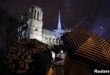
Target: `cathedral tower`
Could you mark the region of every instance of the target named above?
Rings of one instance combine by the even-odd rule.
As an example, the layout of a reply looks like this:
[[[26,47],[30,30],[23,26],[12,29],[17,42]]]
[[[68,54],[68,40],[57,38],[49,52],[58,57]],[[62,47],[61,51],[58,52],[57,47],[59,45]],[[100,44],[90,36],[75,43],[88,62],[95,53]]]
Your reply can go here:
[[[36,39],[41,40],[42,38],[42,31],[43,23],[42,19],[43,17],[43,13],[42,9],[36,6],[32,6],[29,10],[29,17],[28,15],[29,18],[27,24],[28,22],[29,28],[29,38],[32,39]]]

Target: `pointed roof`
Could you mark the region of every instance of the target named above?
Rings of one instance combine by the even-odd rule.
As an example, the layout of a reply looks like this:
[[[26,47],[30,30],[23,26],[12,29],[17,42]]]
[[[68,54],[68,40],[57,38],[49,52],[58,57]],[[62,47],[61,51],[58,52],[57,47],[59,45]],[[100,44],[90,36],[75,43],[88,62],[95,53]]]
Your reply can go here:
[[[109,50],[110,46],[110,43],[98,35],[94,33],[86,31],[80,30],[75,30],[77,31],[73,31],[69,33],[67,33],[60,38],[62,39],[65,46],[69,51],[70,55],[73,55],[71,56],[72,58],[73,56],[72,60],[73,60],[75,59],[74,57],[76,57],[77,57],[76,60],[79,56],[81,59],[80,61],[87,63],[91,65],[91,64],[87,62],[90,61],[95,65],[95,68],[98,64],[103,64],[101,65],[109,66],[110,68],[110,60],[109,62],[110,56],[110,48]],[[97,65],[96,64],[97,62]]]
[[[57,30],[62,30],[61,25],[61,21],[60,12],[59,10],[58,22]]]
[[[66,32],[62,29],[61,24],[61,19],[60,12],[59,10],[58,19],[58,23],[57,28],[58,29],[54,30],[55,35],[58,37],[62,36],[62,33]]]

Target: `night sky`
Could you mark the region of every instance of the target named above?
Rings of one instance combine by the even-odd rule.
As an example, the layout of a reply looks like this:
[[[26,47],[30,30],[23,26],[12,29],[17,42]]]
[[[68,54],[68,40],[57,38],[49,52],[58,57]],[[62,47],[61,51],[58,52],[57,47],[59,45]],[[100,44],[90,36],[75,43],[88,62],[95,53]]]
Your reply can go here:
[[[110,0],[0,0],[0,7],[1,7],[6,10],[7,10],[7,13],[11,16],[18,19],[19,20],[21,16],[24,12],[28,10],[28,8],[32,6],[32,4],[34,4],[40,6],[43,10],[43,19],[44,25],[43,23],[44,28],[50,29],[51,30],[56,28],[57,26],[57,22],[59,10],[60,10],[61,14],[61,19],[63,27],[63,28],[66,27],[70,27],[72,28],[76,26],[86,15],[87,18],[78,26],[84,29],[86,29],[99,33],[97,32],[101,32],[101,36],[103,34],[104,37],[109,38],[110,34],[108,33],[110,33],[109,28],[110,30],[109,24],[110,26]],[[104,29],[100,29],[101,26],[101,28],[103,27]],[[70,15],[67,15],[68,14]]]
[[[4,7],[7,11],[8,9],[8,11],[11,15],[12,16],[19,19],[23,13],[27,10],[29,10],[27,9],[33,5],[31,4],[39,5],[41,8],[42,6],[42,8],[44,12],[44,27],[51,29],[56,28],[58,15],[58,11],[60,10],[61,12],[62,20],[62,24],[66,26],[67,27],[72,27],[70,26],[74,27],[74,25],[78,23],[82,18],[88,14],[89,14],[89,16],[93,18],[93,16],[94,18],[96,13],[97,15],[97,11],[100,9],[100,0],[70,0],[68,3],[67,0],[0,0],[1,1],[0,4],[3,8]],[[71,15],[67,16],[66,15],[66,10],[69,9],[70,9],[70,12],[67,12]]]

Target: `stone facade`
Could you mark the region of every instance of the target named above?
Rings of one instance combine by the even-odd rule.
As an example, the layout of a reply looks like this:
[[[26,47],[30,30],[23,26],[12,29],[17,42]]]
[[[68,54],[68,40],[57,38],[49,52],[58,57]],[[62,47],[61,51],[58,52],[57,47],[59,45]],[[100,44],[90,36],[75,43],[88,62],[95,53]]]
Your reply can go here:
[[[64,33],[72,31],[70,30],[64,30],[61,28],[60,13],[59,11],[58,24],[57,29],[56,29],[52,31],[45,29],[43,29],[43,12],[41,8],[36,6],[32,6],[24,16],[23,14],[21,21],[25,22],[22,24],[24,25],[21,25],[18,29],[18,37],[19,39],[27,37],[26,38],[32,39],[36,39],[46,44],[51,45],[62,45],[63,43],[61,39],[60,38]]]

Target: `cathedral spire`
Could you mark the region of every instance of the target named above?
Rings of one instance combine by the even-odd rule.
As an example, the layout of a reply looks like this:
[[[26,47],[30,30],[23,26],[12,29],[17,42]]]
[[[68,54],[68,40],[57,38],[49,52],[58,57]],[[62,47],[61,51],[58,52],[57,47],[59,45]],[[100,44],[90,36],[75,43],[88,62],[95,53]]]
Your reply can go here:
[[[58,23],[57,28],[58,29],[54,30],[56,34],[56,35],[60,37],[63,32],[64,34],[64,31],[61,26],[61,17],[60,12],[59,10],[58,19]]]
[[[58,22],[57,30],[60,31],[62,30],[61,25],[61,21],[60,12],[59,10]]]

